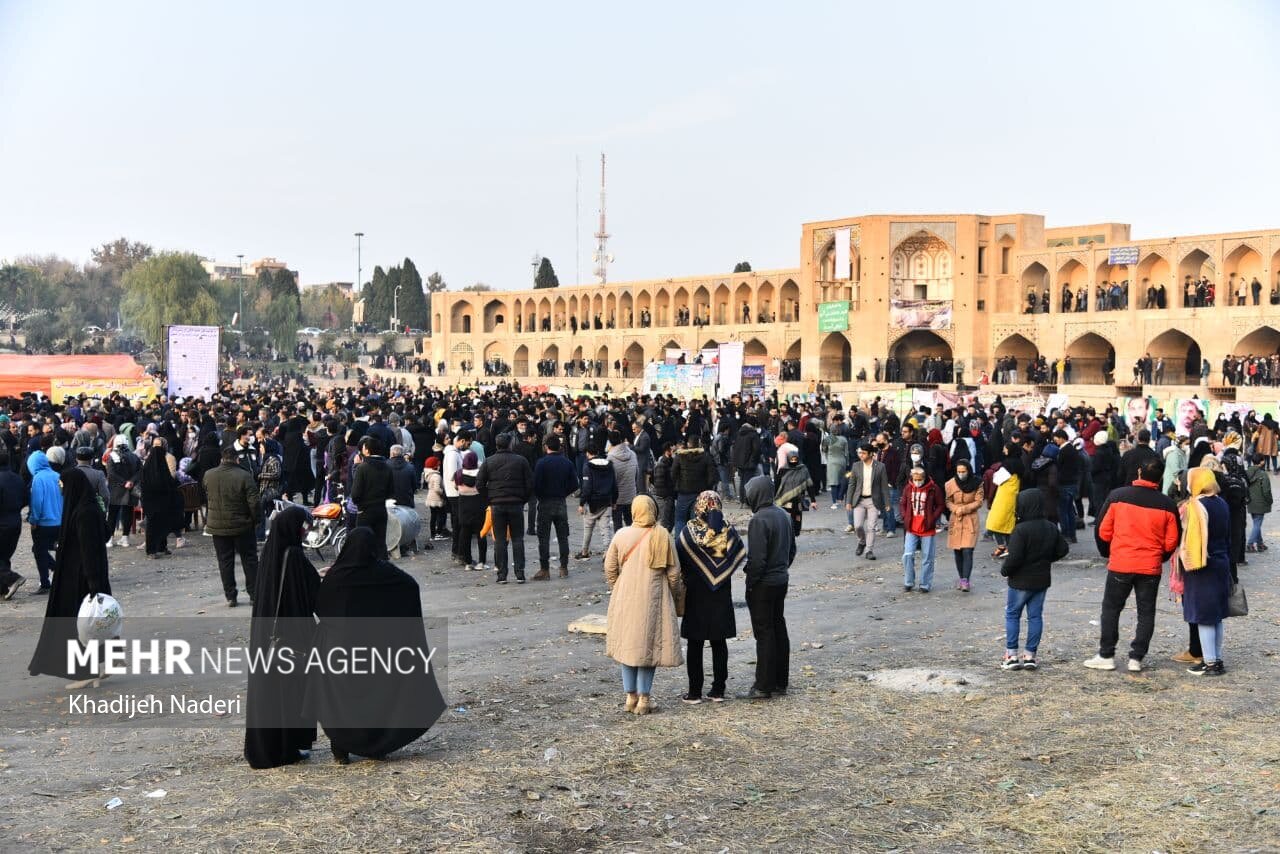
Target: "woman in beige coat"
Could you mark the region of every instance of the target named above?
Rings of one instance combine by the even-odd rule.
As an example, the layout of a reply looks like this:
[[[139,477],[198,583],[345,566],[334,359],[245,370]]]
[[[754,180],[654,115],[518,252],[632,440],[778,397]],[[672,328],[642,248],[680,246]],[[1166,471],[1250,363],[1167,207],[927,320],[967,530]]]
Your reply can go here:
[[[955,462],[955,476],[945,485],[945,499],[950,518],[947,534],[949,547],[953,550],[958,576],[957,588],[963,592],[970,592],[970,578],[973,566],[973,556],[978,534],[978,512],[983,502],[981,480],[975,476],[967,459]]]
[[[606,552],[604,567],[606,580],[612,592],[608,610],[606,654],[621,664],[627,711],[642,715],[657,710],[650,697],[655,668],[683,665],[676,603],[683,600],[684,587],[672,538],[665,528],[657,525],[657,505],[648,495],[639,495],[631,502],[632,524],[617,531]]]

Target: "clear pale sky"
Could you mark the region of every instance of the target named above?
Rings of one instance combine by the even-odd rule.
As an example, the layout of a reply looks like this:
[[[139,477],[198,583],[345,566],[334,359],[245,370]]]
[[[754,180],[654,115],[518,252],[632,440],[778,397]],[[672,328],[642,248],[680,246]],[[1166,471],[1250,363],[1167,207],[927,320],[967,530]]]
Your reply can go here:
[[[303,283],[355,278],[355,231],[364,231],[364,272],[411,257],[424,274],[437,268],[454,289],[480,280],[500,289],[530,286],[534,252],[550,256],[564,285],[575,278],[575,156],[581,158],[580,276],[590,282],[601,150],[608,153],[611,280],[717,273],[746,258],[758,269],[796,265],[801,222],[876,212],[1037,212],[1051,225],[1130,221],[1135,238],[1280,226],[1280,4],[1267,2],[869,3],[571,3],[99,2],[0,0],[0,259],[49,252],[84,261],[91,246],[119,236],[226,260],[274,255],[301,271]]]

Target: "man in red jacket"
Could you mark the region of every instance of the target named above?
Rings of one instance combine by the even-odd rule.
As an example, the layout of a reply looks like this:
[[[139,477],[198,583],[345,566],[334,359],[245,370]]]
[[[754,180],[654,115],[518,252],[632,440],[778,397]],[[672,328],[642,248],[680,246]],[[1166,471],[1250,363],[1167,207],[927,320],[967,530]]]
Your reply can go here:
[[[910,592],[916,583],[915,562],[915,551],[919,546],[923,557],[917,592],[926,593],[930,591],[935,565],[937,522],[943,511],[945,502],[942,491],[927,475],[923,467],[915,465],[911,470],[909,479],[904,487],[898,507],[905,531],[903,562],[904,566],[904,592]]]
[[[1139,469],[1139,476],[1131,485],[1113,490],[1105,502],[1095,536],[1099,552],[1108,559],[1108,571],[1103,594],[1099,654],[1083,663],[1090,669],[1115,670],[1114,656],[1119,634],[1119,617],[1132,590],[1135,596],[1138,624],[1130,646],[1128,668],[1129,672],[1140,672],[1154,629],[1155,610],[1163,563],[1169,560],[1179,546],[1181,534],[1179,517],[1174,501],[1159,491],[1164,464],[1159,460],[1144,460]]]

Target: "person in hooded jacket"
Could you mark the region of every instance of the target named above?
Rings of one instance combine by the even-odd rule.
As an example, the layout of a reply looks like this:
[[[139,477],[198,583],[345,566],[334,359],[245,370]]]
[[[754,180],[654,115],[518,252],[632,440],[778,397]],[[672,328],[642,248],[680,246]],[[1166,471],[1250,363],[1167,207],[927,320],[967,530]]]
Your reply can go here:
[[[1047,591],[1051,584],[1051,564],[1067,555],[1069,547],[1058,526],[1044,518],[1045,505],[1042,493],[1036,488],[1017,493],[1016,506],[1017,522],[1009,539],[1008,553],[1001,565],[1000,573],[1008,580],[1005,617],[1006,641],[1001,667],[1005,670],[1037,670],[1036,656],[1043,629],[1042,612]],[[1021,632],[1021,618],[1024,610],[1027,618],[1025,651],[1019,658],[1019,640]]]
[[[603,452],[603,448],[593,445],[584,450],[586,462],[579,492],[579,514],[584,516],[583,539],[582,549],[575,555],[576,560],[590,559],[592,542],[596,526],[601,524],[606,514],[610,512],[618,500],[619,489],[616,475],[612,465]]]
[[[1241,454],[1242,446],[1241,434],[1230,431],[1223,439],[1224,448],[1221,454],[1221,462],[1226,476],[1221,495],[1230,509],[1230,523],[1231,557],[1236,566],[1247,564],[1245,545],[1246,540],[1248,495],[1247,474]]]
[[[41,583],[36,594],[48,593],[51,589],[50,575],[55,559],[54,555],[63,518],[63,494],[60,488],[58,470],[65,461],[65,450],[54,445],[47,453],[38,449],[27,457],[26,466],[31,476],[28,521],[31,527],[32,551]]]
[[[94,488],[82,471],[72,467],[61,476],[62,500],[62,516],[58,530],[57,552],[53,567],[53,582],[39,639],[28,669],[31,676],[48,675],[74,680],[67,689],[79,689],[106,677],[91,673],[85,665],[68,670],[68,648],[78,637],[76,618],[86,596],[111,593],[107,553],[103,536],[106,521],[99,507]]]
[[[631,523],[630,506],[637,493],[637,485],[639,477],[639,468],[637,458],[630,444],[624,440],[623,435],[620,431],[614,430],[609,433],[610,448],[606,457],[613,468],[617,484],[617,498],[612,513],[613,529],[616,531]]]
[[[748,481],[760,471],[761,445],[761,435],[754,418],[748,417],[739,427],[731,452],[731,461],[738,474],[740,504],[745,507],[746,501],[742,491]]]
[[[756,644],[757,659],[753,686],[739,698],[755,700],[785,695],[788,691],[790,642],[785,617],[785,599],[789,583],[789,569],[796,556],[796,545],[790,518],[776,503],[773,484],[768,476],[761,475],[750,480],[745,488],[748,504],[753,513],[748,529],[746,563],[744,568],[747,602]]]
[[[289,674],[277,668],[269,672],[259,669],[249,674],[246,697],[245,759],[253,769],[266,769],[294,763],[306,758],[316,737],[315,717],[305,709],[306,674],[301,664],[307,662],[314,645],[315,630],[311,622],[320,583],[319,574],[307,558],[302,544],[310,517],[302,506],[289,505],[272,519],[260,559],[260,566],[255,582],[249,649],[262,657],[273,646],[290,649],[299,665]]]

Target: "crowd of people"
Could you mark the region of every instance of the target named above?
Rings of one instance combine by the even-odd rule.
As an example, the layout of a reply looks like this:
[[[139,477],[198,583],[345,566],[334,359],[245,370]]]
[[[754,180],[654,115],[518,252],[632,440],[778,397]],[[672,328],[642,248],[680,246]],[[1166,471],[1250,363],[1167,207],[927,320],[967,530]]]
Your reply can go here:
[[[283,596],[289,617],[341,610],[340,597],[376,594],[336,580],[367,571],[393,599],[417,585],[389,561],[388,506],[427,507],[426,547],[448,540],[452,563],[462,571],[491,572],[494,584],[552,581],[552,558],[562,580],[574,562],[600,558],[610,589],[608,654],[619,663],[628,712],[652,712],[654,668],[688,663],[687,704],[725,700],[728,638],[736,636],[731,577],[742,568],[758,659],[748,699],[768,699],[788,692],[789,648],[784,605],[798,541],[826,489],[856,539],[855,560],[877,561],[876,546],[902,533],[903,593],[932,592],[939,544],[953,552],[958,592],[973,590],[974,553],[985,539],[1008,581],[1004,670],[1034,670],[1053,563],[1068,553],[1091,516],[1097,549],[1108,559],[1098,652],[1087,667],[1115,669],[1118,615],[1133,592],[1139,616],[1126,667],[1140,671],[1151,640],[1157,590],[1166,565],[1190,628],[1188,648],[1177,655],[1198,675],[1223,674],[1223,622],[1235,604],[1239,569],[1250,554],[1267,550],[1260,523],[1271,508],[1270,474],[1277,472],[1280,429],[1270,415],[1236,414],[1177,426],[1160,411],[1150,422],[1132,423],[1115,407],[1012,413],[1001,402],[895,412],[878,400],[860,407],[815,394],[800,402],[738,395],[719,401],[644,394],[559,396],[502,384],[482,392],[374,383],[338,389],[279,384],[246,390],[226,382],[210,401],[160,399],[136,406],[121,396],[56,404],[33,395],[0,402],[0,594],[11,599],[26,580],[11,570],[24,510],[47,617],[72,617],[85,595],[110,592],[110,550],[133,547],[162,560],[198,530],[212,538],[227,605],[238,606],[237,557],[255,616],[277,612]],[[306,557],[303,539],[313,520],[308,505],[337,504],[350,532],[335,564],[323,578]],[[245,754],[256,768],[296,761],[316,738],[314,727],[290,733],[252,724]],[[30,671],[90,681],[96,674],[69,671],[54,653],[61,638],[48,622]],[[406,742],[369,732],[366,741],[334,743],[334,755],[383,755]],[[726,518],[724,503],[734,501],[751,516],[744,536]],[[571,547],[568,520],[573,503],[583,522],[581,541]],[[711,644],[713,675],[704,695],[703,642]],[[525,538],[536,541],[537,572],[529,577]],[[130,543],[139,521],[146,531],[142,543]]]

